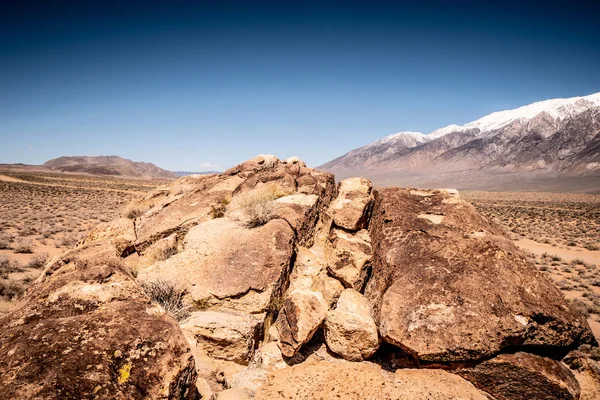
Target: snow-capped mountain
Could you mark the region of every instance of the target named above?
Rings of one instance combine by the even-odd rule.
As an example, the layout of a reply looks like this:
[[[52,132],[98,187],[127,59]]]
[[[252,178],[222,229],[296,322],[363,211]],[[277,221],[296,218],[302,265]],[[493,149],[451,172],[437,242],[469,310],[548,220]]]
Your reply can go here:
[[[541,101],[511,110],[495,112],[464,125],[450,125],[436,130],[426,135],[416,132],[402,132],[391,135],[348,153],[325,164],[320,167],[343,176],[353,172],[377,175],[394,173],[401,174],[428,174],[453,173],[469,171],[489,171],[497,173],[532,171],[538,173],[564,173],[580,175],[600,174],[600,92],[589,96]]]

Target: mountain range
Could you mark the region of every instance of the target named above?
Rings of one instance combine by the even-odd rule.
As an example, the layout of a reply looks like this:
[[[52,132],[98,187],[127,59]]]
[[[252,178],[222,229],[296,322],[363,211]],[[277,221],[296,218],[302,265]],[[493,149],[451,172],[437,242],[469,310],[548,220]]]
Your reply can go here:
[[[63,172],[82,173],[86,173],[96,175],[103,175],[120,176],[142,178],[151,178],[172,179],[177,177],[176,173],[162,169],[151,163],[134,161],[117,156],[99,156],[95,157],[89,156],[66,156],[53,159],[44,163],[43,167],[51,170]]]
[[[390,185],[451,186],[463,189],[530,190],[569,190],[593,192],[600,192],[600,92],[589,96],[541,101],[515,109],[496,112],[464,125],[450,125],[426,134],[415,132],[399,132],[349,152],[319,167],[340,176],[365,175],[380,185]]]

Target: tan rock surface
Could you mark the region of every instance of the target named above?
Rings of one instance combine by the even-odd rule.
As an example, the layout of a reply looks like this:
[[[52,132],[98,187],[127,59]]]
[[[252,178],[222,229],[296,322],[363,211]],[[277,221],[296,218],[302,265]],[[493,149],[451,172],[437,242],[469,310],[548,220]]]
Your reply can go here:
[[[220,305],[242,311],[258,313],[267,311],[273,296],[282,296],[283,285],[289,272],[291,259],[294,251],[294,233],[288,224],[280,219],[271,220],[265,225],[252,229],[227,218],[217,218],[193,227],[185,236],[184,251],[139,271],[138,279],[142,281],[154,281],[158,279],[167,279],[177,282],[189,292],[194,302],[202,307]]]
[[[331,245],[327,259],[328,263],[327,268],[330,274],[341,282],[346,288],[350,288],[362,292],[367,279],[368,271],[371,267],[372,255],[371,241],[368,231],[363,229],[353,233],[347,232],[341,229],[332,229],[329,238]]]
[[[325,318],[327,311],[327,305],[321,293],[308,290],[294,290],[284,301],[283,306],[280,310],[275,325],[278,331],[280,348],[284,356],[291,357],[295,355],[304,343],[310,340]]]
[[[371,315],[371,308],[367,300],[359,293],[351,289],[346,289],[342,293],[338,300],[336,308],[328,313],[324,323],[325,340],[330,350],[348,360],[353,361],[361,361],[370,357],[376,352],[379,346],[379,341],[377,327]]]
[[[422,360],[433,361],[455,361],[485,358],[508,346],[546,345],[565,349],[586,342],[596,342],[587,324],[575,311],[571,310],[558,290],[537,271],[513,243],[495,226],[476,213],[473,207],[448,191],[413,191],[405,189],[390,188],[375,191],[375,203],[370,228],[374,254],[373,272],[364,294],[373,306],[381,337],[386,341],[402,348]],[[424,215],[444,216],[440,223],[421,217]]]
[[[179,325],[185,336],[194,342],[197,349],[210,357],[232,361],[242,364],[247,365],[254,355],[254,349],[262,334],[263,316],[228,312],[204,311],[197,311]]]
[[[371,363],[329,362],[308,362],[274,372],[267,383],[257,390],[255,399],[260,400],[291,399],[299,400],[336,399],[416,400],[488,400],[487,396],[476,389],[472,384],[457,376],[441,370],[399,370],[394,373],[386,372],[376,365]]]
[[[580,400],[598,400],[600,397],[600,363],[587,357],[579,351],[572,351],[563,360],[566,365],[568,365],[579,384],[581,391]]]
[[[373,198],[371,194],[372,188],[372,184],[368,179],[362,178],[349,178],[340,182],[338,186],[338,195],[331,203],[327,212],[337,226],[350,230],[357,230],[367,227],[369,214]]]
[[[492,395],[498,400],[509,400],[532,399],[541,400],[570,399],[580,399],[580,387],[577,381],[569,369],[558,361],[523,352],[512,354],[503,354],[482,363],[471,369],[460,370],[458,373],[477,387]]]

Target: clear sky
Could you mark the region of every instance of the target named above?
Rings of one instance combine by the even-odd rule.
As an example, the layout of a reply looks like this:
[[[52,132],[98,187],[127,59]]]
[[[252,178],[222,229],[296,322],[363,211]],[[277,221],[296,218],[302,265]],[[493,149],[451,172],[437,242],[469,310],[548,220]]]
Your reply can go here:
[[[600,1],[506,1],[498,2],[424,1],[366,2],[342,1],[213,1],[209,2],[80,0],[74,1],[0,2],[0,162],[37,164],[62,155],[118,155],[138,161],[149,161],[169,170],[221,170],[261,153],[271,153],[283,158],[296,154],[313,167],[386,135],[405,130],[427,132],[452,123],[463,124],[492,112],[550,98],[580,96],[600,91]]]

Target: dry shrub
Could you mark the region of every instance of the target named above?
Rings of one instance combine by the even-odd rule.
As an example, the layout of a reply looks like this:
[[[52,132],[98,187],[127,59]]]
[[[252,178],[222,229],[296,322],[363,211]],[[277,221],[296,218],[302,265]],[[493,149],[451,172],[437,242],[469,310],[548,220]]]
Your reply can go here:
[[[13,251],[16,253],[26,254],[30,254],[33,253],[33,244],[28,240],[22,240],[18,242],[14,245]]]
[[[247,192],[241,193],[235,196],[230,207],[236,219],[243,221],[250,228],[260,227],[277,216],[274,214],[275,200],[286,195],[277,185],[271,184],[266,184],[257,187]]]
[[[3,255],[0,255],[0,277],[6,279],[10,273],[17,272],[21,272],[22,268],[15,262],[10,260],[7,256]]]
[[[227,207],[231,201],[231,197],[227,197],[223,198],[215,207],[215,205],[211,205],[211,216],[214,220],[216,218],[220,218],[224,217],[227,210]]]
[[[168,314],[178,321],[182,320],[188,316],[190,312],[189,306],[186,305],[184,298],[187,290],[179,288],[174,282],[161,279],[155,281],[142,283],[142,287],[147,296],[154,302],[162,306]]]
[[[19,297],[23,294],[25,290],[24,286],[16,282],[0,282],[0,298],[3,298],[7,300],[12,300]]]
[[[128,204],[125,208],[123,214],[126,218],[133,219],[139,217],[152,208],[156,205],[154,200],[144,201],[134,200]]]
[[[48,254],[46,253],[41,253],[33,256],[30,260],[26,266],[26,268],[38,269],[43,267],[46,263],[48,259]]]
[[[12,238],[6,235],[0,235],[0,250],[10,250],[11,248],[11,246]]]

